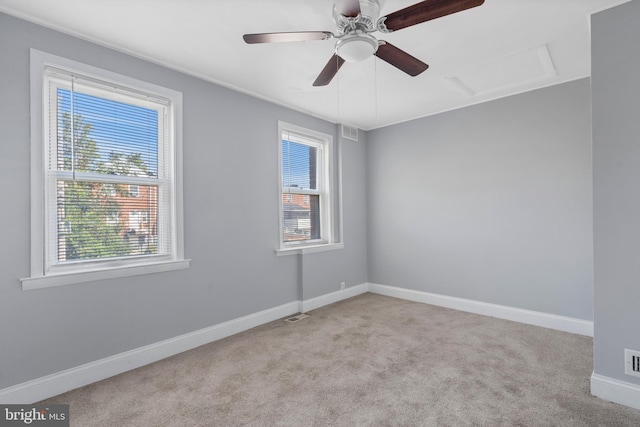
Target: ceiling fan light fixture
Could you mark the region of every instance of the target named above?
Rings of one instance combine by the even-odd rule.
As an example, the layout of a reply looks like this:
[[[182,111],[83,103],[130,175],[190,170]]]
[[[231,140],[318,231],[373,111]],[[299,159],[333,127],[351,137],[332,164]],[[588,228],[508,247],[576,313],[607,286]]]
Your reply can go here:
[[[370,35],[366,34],[353,34],[337,41],[335,53],[347,62],[357,63],[365,60],[374,54],[375,54],[378,48],[378,43],[377,39]]]

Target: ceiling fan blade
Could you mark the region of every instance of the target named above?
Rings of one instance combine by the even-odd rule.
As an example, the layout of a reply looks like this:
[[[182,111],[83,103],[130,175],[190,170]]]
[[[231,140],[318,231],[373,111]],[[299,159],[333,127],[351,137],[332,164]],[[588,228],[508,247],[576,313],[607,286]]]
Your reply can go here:
[[[451,14],[482,5],[485,0],[426,0],[392,13],[379,19],[378,24],[389,31],[394,31],[421,23],[430,20],[442,17]]]
[[[349,17],[355,17],[361,12],[359,0],[335,0],[335,7],[336,11],[344,16]]]
[[[381,41],[375,56],[385,61],[408,74],[411,76],[416,76],[426,70],[429,66],[421,61],[402,50],[387,42]]]
[[[334,53],[334,54],[327,63],[315,81],[314,80],[313,86],[325,86],[329,84],[340,68],[344,64],[345,60],[341,58],[341,57]]]
[[[326,40],[334,37],[333,33],[324,31],[307,31],[305,32],[283,32],[269,33],[247,34],[243,36],[244,41],[249,44],[262,43],[296,42],[299,41],[307,41]]]

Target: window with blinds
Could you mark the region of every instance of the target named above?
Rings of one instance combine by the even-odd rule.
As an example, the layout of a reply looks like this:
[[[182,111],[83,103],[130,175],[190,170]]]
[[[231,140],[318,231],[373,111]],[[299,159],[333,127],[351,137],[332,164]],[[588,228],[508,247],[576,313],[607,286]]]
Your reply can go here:
[[[280,133],[281,193],[280,199],[281,217],[281,248],[331,243],[330,200],[330,137],[325,135],[291,125],[281,124]]]
[[[190,268],[190,260],[184,258],[182,178],[182,94],[178,91],[35,49],[30,49],[31,250],[30,275],[19,279],[26,290]]]
[[[87,265],[114,263],[121,265],[128,260],[139,262],[145,259],[172,256],[174,244],[172,232],[173,212],[173,192],[171,166],[170,100],[53,67],[46,67],[44,89],[47,99],[45,110],[45,160],[46,272],[58,268],[77,268]]]

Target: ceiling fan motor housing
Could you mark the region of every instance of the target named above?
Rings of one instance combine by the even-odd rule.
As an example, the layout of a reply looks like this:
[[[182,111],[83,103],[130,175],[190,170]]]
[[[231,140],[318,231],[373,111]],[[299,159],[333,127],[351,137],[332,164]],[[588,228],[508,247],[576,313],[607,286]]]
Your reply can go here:
[[[360,13],[355,17],[347,17],[338,12],[334,4],[334,18],[337,28],[337,36],[339,37],[346,34],[365,33],[376,31],[377,21],[379,16],[380,6],[379,0],[359,0],[360,6]]]

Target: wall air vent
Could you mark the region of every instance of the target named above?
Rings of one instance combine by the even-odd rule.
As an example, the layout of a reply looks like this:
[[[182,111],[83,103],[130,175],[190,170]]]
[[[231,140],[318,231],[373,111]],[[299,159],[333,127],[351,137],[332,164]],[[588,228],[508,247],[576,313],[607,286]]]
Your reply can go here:
[[[627,349],[625,349],[625,374],[633,376],[640,377],[640,351],[636,351]]]
[[[346,125],[342,124],[341,127],[341,133],[343,138],[355,141],[358,141],[358,128],[356,127]]]

